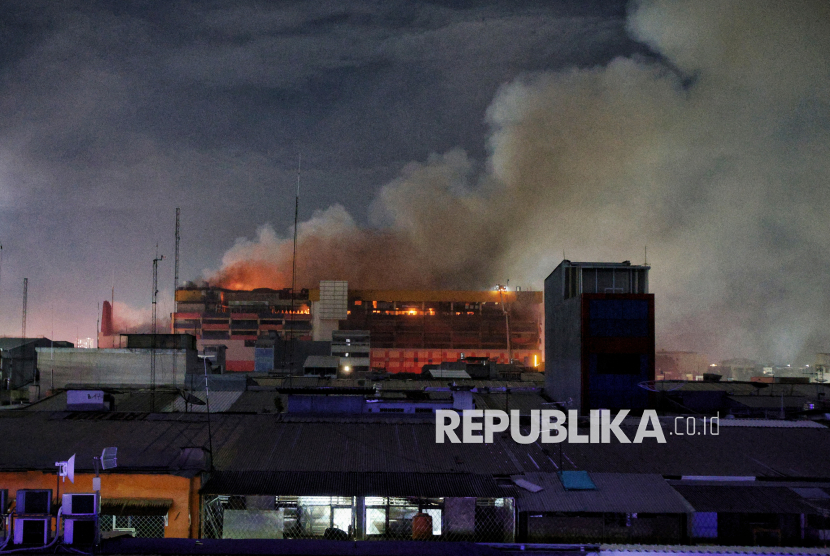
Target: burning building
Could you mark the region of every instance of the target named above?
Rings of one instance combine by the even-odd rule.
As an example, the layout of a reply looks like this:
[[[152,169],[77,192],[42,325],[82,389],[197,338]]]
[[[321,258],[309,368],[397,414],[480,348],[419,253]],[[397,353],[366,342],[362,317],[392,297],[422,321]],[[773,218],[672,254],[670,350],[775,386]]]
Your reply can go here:
[[[176,297],[178,310],[173,316],[173,332],[194,334],[198,339],[199,347],[226,345],[226,370],[231,371],[252,371],[256,369],[258,339],[271,338],[332,342],[333,331],[367,331],[370,343],[369,367],[390,372],[421,372],[423,366],[468,358],[485,358],[502,363],[514,362],[529,367],[539,366],[542,361],[541,336],[542,292],[533,291],[349,290],[346,281],[322,281],[319,288],[299,291],[292,297],[290,290],[257,289],[246,292],[207,287],[177,290]]]
[[[421,372],[423,365],[471,358],[486,358],[502,363],[514,362],[529,367],[537,367],[542,360],[541,341],[542,292],[505,291],[353,290],[349,292],[347,318],[339,324],[342,330],[368,330],[371,336],[371,367],[392,372]]]
[[[311,340],[311,308],[308,289],[293,293],[289,289],[277,290],[262,288],[249,291],[239,291],[208,287],[179,289],[176,293],[177,311],[173,314],[172,327],[174,333],[186,333],[196,336],[200,352],[207,347],[225,346],[225,369],[229,371],[255,371],[256,343],[258,338],[275,334],[284,339]]]

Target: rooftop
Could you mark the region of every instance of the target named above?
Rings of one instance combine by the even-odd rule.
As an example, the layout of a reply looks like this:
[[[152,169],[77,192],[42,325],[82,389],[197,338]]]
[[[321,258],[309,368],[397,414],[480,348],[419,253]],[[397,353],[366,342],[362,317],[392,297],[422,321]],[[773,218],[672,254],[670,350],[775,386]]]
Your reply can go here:
[[[521,476],[514,476],[539,486],[542,490],[534,493],[521,488],[516,489],[516,496],[521,502],[522,510],[537,512],[607,512],[630,513],[686,513],[692,510],[689,505],[659,474],[590,473],[590,477],[596,486],[596,490],[565,490],[558,475],[554,473],[529,472]]]
[[[516,444],[507,433],[495,435],[493,444],[437,444],[434,421],[368,416],[337,417],[233,414],[211,414],[215,465],[218,470],[239,471],[272,471],[458,473],[505,476],[538,472],[555,473],[560,468],[598,473],[658,474],[665,476],[751,476],[774,480],[830,477],[826,464],[830,456],[830,430],[820,425],[814,428],[722,427],[719,435],[672,436],[670,423],[665,425],[666,445],[647,440],[641,444]],[[54,470],[54,463],[75,453],[78,471],[92,470],[92,459],[106,446],[119,446],[119,468],[145,471],[186,473],[178,463],[183,447],[209,446],[207,415],[192,413],[117,413],[0,411],[0,450],[3,470]],[[633,437],[634,429],[624,425],[627,436]]]

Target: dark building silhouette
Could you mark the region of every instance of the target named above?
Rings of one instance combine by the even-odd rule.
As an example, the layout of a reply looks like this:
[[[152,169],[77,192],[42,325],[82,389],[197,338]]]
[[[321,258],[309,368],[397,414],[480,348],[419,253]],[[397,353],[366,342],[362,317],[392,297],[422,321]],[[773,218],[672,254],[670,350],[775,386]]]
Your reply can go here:
[[[648,404],[648,392],[637,385],[644,381],[655,380],[654,296],[648,293],[648,266],[631,265],[628,261],[620,263],[573,262],[565,260],[545,279],[545,327],[546,391],[554,400],[584,412],[593,409],[643,409]]]

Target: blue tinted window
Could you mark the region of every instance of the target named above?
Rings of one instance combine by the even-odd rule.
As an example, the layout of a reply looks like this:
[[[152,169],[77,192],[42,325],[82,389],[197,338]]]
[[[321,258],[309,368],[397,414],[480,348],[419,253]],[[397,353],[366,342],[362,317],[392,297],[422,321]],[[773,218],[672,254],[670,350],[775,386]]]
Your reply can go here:
[[[648,304],[647,300],[590,300],[589,305],[589,334],[594,337],[647,337],[649,331]]]

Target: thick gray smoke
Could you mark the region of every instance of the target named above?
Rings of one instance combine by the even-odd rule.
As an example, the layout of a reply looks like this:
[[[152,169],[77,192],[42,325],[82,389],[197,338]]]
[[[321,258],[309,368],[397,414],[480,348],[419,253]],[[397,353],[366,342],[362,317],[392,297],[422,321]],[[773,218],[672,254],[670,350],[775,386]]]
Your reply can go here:
[[[662,62],[620,58],[603,67],[529,76],[504,86],[488,110],[490,156],[481,169],[462,151],[453,151],[407,167],[398,179],[384,186],[372,207],[373,229],[360,228],[341,207],[328,208],[301,226],[297,278],[307,287],[324,278],[346,278],[356,287],[490,287],[498,282],[537,287],[561,259],[642,262],[647,245],[652,290],[657,296],[658,348],[697,350],[712,358],[749,357],[775,362],[812,362],[815,351],[830,351],[827,317],[830,304],[828,252],[830,189],[830,4],[823,0],[797,2],[691,0],[683,1],[643,1],[631,7],[628,30],[662,57]],[[291,243],[266,226],[255,241],[241,240],[228,253],[214,279],[230,287],[288,286],[291,260]]]

